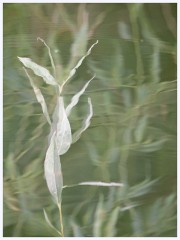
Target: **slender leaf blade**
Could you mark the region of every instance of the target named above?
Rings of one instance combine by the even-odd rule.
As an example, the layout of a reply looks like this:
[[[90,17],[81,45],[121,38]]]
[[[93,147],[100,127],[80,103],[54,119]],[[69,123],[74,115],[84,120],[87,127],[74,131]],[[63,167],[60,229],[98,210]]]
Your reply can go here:
[[[112,209],[111,215],[110,215],[108,223],[106,229],[106,236],[109,237],[116,236],[117,229],[116,228],[116,223],[117,223],[120,210],[120,207],[116,207],[113,211]]]
[[[112,182],[108,182],[110,183],[104,182],[99,181],[97,182],[82,182],[77,185],[85,185],[98,186],[113,187],[111,186],[116,187],[121,187],[125,185],[121,183]]]
[[[73,134],[73,141],[71,142],[75,143],[78,139],[79,140],[80,137],[83,132],[89,127],[91,118],[92,118],[93,114],[93,110],[91,100],[91,98],[88,98],[89,112],[84,121],[82,127]]]
[[[62,176],[61,165],[59,157],[58,152],[56,145],[55,136],[55,132],[54,132],[51,138],[49,146],[47,151],[46,154],[44,165],[45,178],[47,183],[48,188],[55,201],[57,204],[61,202],[61,196],[63,184],[63,180]]]
[[[106,214],[104,204],[104,200],[103,195],[100,195],[98,203],[96,208],[94,217],[93,232],[93,236],[97,237],[101,237],[103,234],[103,230],[102,228],[104,223],[106,219]]]
[[[90,182],[81,182],[76,184],[70,185],[64,185],[63,188],[75,187],[80,185],[84,186],[82,185],[87,186],[93,186],[108,187],[122,187],[125,185],[122,183],[111,182],[107,183],[109,182],[103,182],[99,181],[95,182],[97,181],[92,181]]]
[[[42,109],[44,115],[47,120],[47,121],[51,126],[51,122],[47,108],[47,106],[44,98],[40,90],[35,84],[33,80],[30,76],[25,68],[23,67],[24,70],[30,81],[32,87],[36,96],[37,100],[41,105]]]
[[[55,78],[56,76],[56,70],[53,58],[51,52],[50,48],[42,38],[38,37],[37,40],[39,40],[47,47],[49,56],[51,63],[54,73]]]
[[[61,87],[61,92],[64,86],[68,81],[68,80],[74,76],[76,72],[76,71],[81,65],[85,58],[89,55],[90,55],[92,48],[98,43],[98,39],[89,49],[85,55],[80,59],[74,68],[70,71],[69,75],[65,81],[63,83]]]
[[[18,59],[22,62],[25,67],[29,68],[33,71],[35,75],[42,77],[47,84],[54,85],[58,85],[55,79],[54,78],[47,69],[33,62],[30,58],[22,57],[18,57]]]
[[[60,235],[61,235],[61,234],[52,224],[44,208],[43,210],[44,216],[46,221],[48,225]]]
[[[79,92],[72,97],[71,102],[66,108],[66,112],[67,116],[69,116],[73,107],[78,103],[80,97],[85,91],[89,84],[95,77],[95,74],[84,86]]]

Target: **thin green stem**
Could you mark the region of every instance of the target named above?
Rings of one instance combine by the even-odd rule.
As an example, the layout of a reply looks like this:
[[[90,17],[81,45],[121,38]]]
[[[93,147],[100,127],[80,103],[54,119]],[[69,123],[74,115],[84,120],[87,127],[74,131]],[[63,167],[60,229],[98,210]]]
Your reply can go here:
[[[138,4],[130,4],[132,5],[128,5],[129,11],[129,15],[132,27],[132,31],[134,42],[135,51],[137,63],[137,68],[136,66],[138,82],[139,84],[142,83],[142,82],[144,75],[143,61],[141,56],[140,39],[141,41],[140,36],[138,22],[138,20],[140,9],[142,6],[142,4],[136,5]]]
[[[60,227],[61,236],[64,237],[64,230],[63,226],[62,213],[61,203],[58,204],[59,213]]]
[[[121,182],[125,184],[126,185],[128,185],[128,177],[127,164],[129,149],[125,149],[127,150],[123,150],[122,153],[120,165],[120,170]]]

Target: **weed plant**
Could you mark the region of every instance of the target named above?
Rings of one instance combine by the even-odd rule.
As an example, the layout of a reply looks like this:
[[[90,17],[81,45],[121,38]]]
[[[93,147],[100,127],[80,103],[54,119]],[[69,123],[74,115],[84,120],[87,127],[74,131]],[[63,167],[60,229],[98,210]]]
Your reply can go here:
[[[82,123],[90,114],[90,102],[92,101],[93,116],[89,119],[91,123],[79,140],[72,144],[68,151],[60,157],[63,173],[62,211],[65,236],[86,237],[145,237],[149,236],[158,237],[176,236],[176,127],[176,106],[177,102],[176,93],[177,88],[176,73],[176,4],[166,4],[31,4],[4,4],[4,141],[4,236],[11,237],[43,237],[58,236],[60,231],[58,206],[52,203],[44,176],[43,163],[52,136],[51,127],[42,112],[30,85],[20,67],[17,56],[27,56],[47,69],[60,86],[80,59],[86,55],[88,45],[99,39],[99,44],[94,47],[92,53],[83,62],[72,79],[68,80],[69,84],[65,84],[61,93],[64,103],[65,111],[72,98],[85,84],[89,84],[78,101],[78,106],[73,108],[68,117],[71,128],[72,136],[78,129],[82,129]],[[33,82],[40,90],[46,101],[50,122],[53,123],[53,115],[59,94],[59,88],[54,85],[47,84],[26,67],[26,71]],[[56,63],[55,74],[50,62],[48,52],[41,41],[36,41],[36,36],[43,37],[51,48],[53,58]],[[123,187],[106,187],[91,185],[77,185],[77,183],[122,183]],[[92,78],[92,73],[97,74],[90,83],[83,81]]]
[[[18,57],[18,58],[25,66],[24,70],[30,81],[32,87],[36,96],[37,100],[41,105],[43,113],[46,119],[50,126],[50,132],[48,138],[49,139],[48,146],[44,163],[44,169],[45,177],[47,184],[49,190],[59,210],[60,231],[54,227],[49,219],[47,214],[44,209],[44,215],[47,222],[51,228],[55,229],[58,234],[62,237],[64,237],[64,230],[62,216],[62,209],[61,205],[62,197],[62,189],[66,187],[74,187],[78,185],[89,185],[115,187],[121,187],[124,185],[120,183],[92,182],[83,182],[69,186],[63,186],[63,180],[61,167],[60,156],[66,153],[70,147],[72,143],[75,143],[80,137],[83,132],[87,129],[90,124],[90,121],[93,114],[93,110],[91,100],[91,98],[88,98],[88,103],[89,107],[88,114],[85,118],[82,127],[78,130],[72,135],[71,130],[70,124],[68,118],[73,108],[78,102],[80,97],[88,86],[95,76],[93,76],[77,94],[73,96],[70,103],[66,108],[64,107],[63,92],[64,87],[67,83],[74,75],[83,62],[86,57],[91,53],[91,49],[98,43],[98,41],[91,46],[86,54],[80,59],[75,67],[70,71],[69,76],[65,79],[61,85],[57,82],[56,77],[57,75],[55,65],[51,53],[50,49],[43,39],[38,38],[38,40],[42,41],[47,48],[51,62],[54,72],[54,76],[51,75],[47,69],[33,62],[30,58]],[[36,76],[42,77],[45,82],[50,85],[55,86],[57,97],[56,95],[57,100],[56,104],[51,121],[50,117],[48,112],[46,103],[41,91],[30,76],[26,68],[29,68],[33,71]]]

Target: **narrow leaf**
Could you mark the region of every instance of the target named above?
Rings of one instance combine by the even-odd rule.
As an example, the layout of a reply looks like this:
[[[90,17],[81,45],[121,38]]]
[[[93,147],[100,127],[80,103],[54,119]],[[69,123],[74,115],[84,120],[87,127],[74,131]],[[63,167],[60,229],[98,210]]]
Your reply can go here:
[[[50,73],[47,69],[33,62],[30,58],[18,57],[19,60],[23,63],[25,67],[29,68],[33,71],[35,75],[42,77],[47,84],[53,85],[57,85],[57,83],[53,76]]]
[[[72,219],[70,222],[70,223],[72,227],[74,237],[83,237],[83,235],[81,231],[81,227],[75,222],[76,221]]]
[[[117,229],[116,228],[116,222],[117,224],[120,208],[121,207],[118,207],[114,209],[111,213],[109,218],[108,223],[106,227],[106,237],[109,237],[116,236]]]
[[[166,138],[162,139],[161,139],[148,144],[141,144],[141,145],[138,149],[138,151],[143,152],[153,152],[161,149],[163,145],[168,139]]]
[[[72,109],[78,102],[80,97],[84,92],[88,86],[90,82],[94,79],[95,75],[84,85],[84,86],[77,94],[72,97],[71,102],[66,108],[66,113],[68,117],[69,115],[70,114]]]
[[[67,152],[72,142],[71,127],[65,111],[63,99],[62,97],[58,97],[57,102],[53,115],[53,121],[51,131],[49,136],[49,140],[50,139],[54,131],[56,131],[56,135],[55,137],[57,145],[58,154],[61,155]]]
[[[49,218],[44,208],[43,210],[45,219],[48,225],[60,235],[62,234],[54,227],[49,219]]]
[[[77,57],[77,56],[81,57],[82,56],[86,53],[88,37],[88,24],[86,19],[85,21],[83,21],[81,26],[78,32],[77,30],[75,35],[73,44],[71,50],[72,59],[74,58],[72,57]]]
[[[43,113],[49,124],[51,125],[51,122],[47,108],[47,106],[44,98],[40,90],[35,84],[33,80],[29,75],[26,69],[23,67],[24,70],[30,81],[32,87],[36,96],[37,100],[41,105]]]
[[[82,182],[77,185],[89,185],[94,186],[92,185],[97,186],[109,186],[112,187],[110,186],[117,187],[121,187],[125,185],[121,183],[112,182],[108,183],[104,182]]]
[[[54,73],[55,78],[56,76],[56,70],[53,58],[52,57],[51,51],[49,47],[46,43],[42,38],[38,37],[37,40],[41,40],[39,41],[43,42],[43,44],[47,47],[49,56],[50,58],[51,63]]]
[[[79,60],[77,64],[70,72],[68,77],[63,83],[61,87],[61,92],[64,86],[70,78],[71,78],[75,75],[76,71],[81,65],[85,58],[90,54],[92,49],[98,42],[98,39],[89,49],[85,55]]]
[[[123,183],[109,182],[111,183],[103,182],[97,181],[99,182],[83,182],[76,184],[70,185],[66,185],[62,187],[65,188],[73,187],[81,185],[88,186],[96,186],[111,187],[123,187],[124,185]]]
[[[59,158],[55,140],[55,132],[54,132],[51,138],[51,140],[47,151],[46,154],[44,165],[44,169],[46,181],[48,186],[48,188],[55,201],[57,204],[61,202],[61,196],[63,184],[63,181],[61,167],[60,159]]]
[[[144,116],[140,119],[139,118],[139,122],[138,125],[137,125],[134,133],[135,137],[135,138],[138,143],[142,141],[144,136],[146,127],[147,125],[147,121],[148,119],[146,115]]]
[[[93,110],[91,100],[91,98],[88,98],[89,109],[89,113],[85,119],[83,123],[83,124],[82,128],[81,128],[73,134],[73,143],[75,143],[80,137],[83,132],[89,127],[91,118],[92,118],[93,114]]]
[[[97,237],[101,237],[103,233],[102,227],[104,222],[105,222],[106,218],[105,211],[104,202],[103,195],[100,195],[99,199],[95,212],[94,220],[93,229],[93,236]]]

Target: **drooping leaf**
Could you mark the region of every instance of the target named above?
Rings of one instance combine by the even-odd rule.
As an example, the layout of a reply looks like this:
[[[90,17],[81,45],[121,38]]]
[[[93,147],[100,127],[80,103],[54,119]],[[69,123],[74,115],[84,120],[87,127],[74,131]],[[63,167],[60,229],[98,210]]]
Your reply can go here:
[[[85,58],[90,54],[92,49],[98,42],[98,39],[89,49],[85,55],[80,59],[75,67],[70,71],[69,75],[65,81],[63,83],[61,87],[61,92],[64,86],[70,78],[71,78],[75,75],[76,71],[81,65]]]
[[[72,97],[71,102],[66,108],[66,113],[68,117],[69,115],[70,114],[72,109],[78,102],[80,97],[84,92],[88,86],[90,82],[94,79],[95,75],[84,85],[84,86],[79,92]]]
[[[26,69],[23,67],[24,70],[30,81],[32,87],[36,96],[37,100],[41,105],[43,113],[49,124],[51,125],[51,122],[47,108],[47,106],[44,98],[40,90],[35,84],[33,80],[29,75]]]
[[[35,75],[42,77],[47,84],[53,85],[57,85],[57,83],[53,76],[50,73],[47,69],[35,63],[29,58],[22,57],[18,57],[19,60],[23,63],[25,67],[29,68],[33,71]]]
[[[91,98],[88,98],[89,110],[89,112],[83,123],[82,127],[73,134],[73,143],[75,143],[80,137],[83,132],[89,127],[91,118],[92,118],[93,114],[93,110],[91,100]]]
[[[55,201],[57,204],[61,202],[61,196],[63,184],[63,180],[62,176],[61,165],[59,157],[58,152],[56,145],[55,136],[55,132],[54,132],[51,138],[49,146],[47,151],[46,154],[44,165],[45,178],[47,183],[48,188]]]
[[[56,131],[56,135],[55,137],[57,145],[58,154],[61,155],[67,152],[72,142],[71,127],[65,111],[63,99],[62,97],[58,97],[57,102],[53,115],[53,121],[50,134],[49,137],[49,141],[54,131]]]
[[[44,208],[43,210],[45,219],[48,225],[60,235],[62,234],[54,227],[49,219],[49,218]]]
[[[94,182],[83,182],[76,184],[70,185],[66,185],[62,187],[64,188],[73,187],[81,185],[88,186],[96,186],[111,187],[123,187],[124,185],[123,183],[109,182],[110,183],[105,182],[101,182],[101,181],[96,182],[92,181]]]

